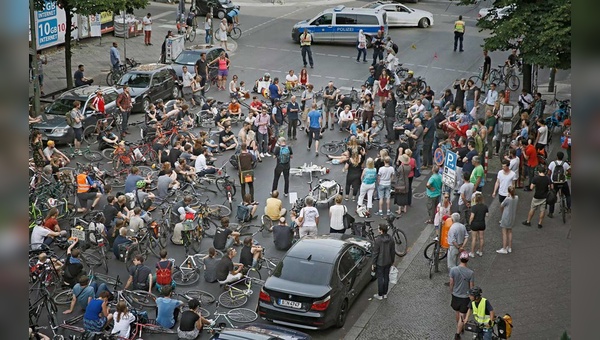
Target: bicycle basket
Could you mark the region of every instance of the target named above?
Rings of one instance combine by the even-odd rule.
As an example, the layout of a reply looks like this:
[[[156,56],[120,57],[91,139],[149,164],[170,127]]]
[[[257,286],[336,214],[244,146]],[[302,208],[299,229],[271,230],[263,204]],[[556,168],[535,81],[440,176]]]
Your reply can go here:
[[[196,229],[196,225],[194,224],[192,220],[184,220],[186,221],[182,222],[183,227],[183,231],[192,231]]]

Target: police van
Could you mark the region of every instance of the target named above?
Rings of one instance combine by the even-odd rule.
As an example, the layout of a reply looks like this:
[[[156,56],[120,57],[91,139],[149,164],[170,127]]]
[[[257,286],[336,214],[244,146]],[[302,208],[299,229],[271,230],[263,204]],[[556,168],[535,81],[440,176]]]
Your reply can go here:
[[[362,29],[367,39],[367,46],[370,47],[372,38],[376,35],[379,30],[383,30],[385,37],[388,32],[387,16],[385,10],[377,10],[365,8],[348,8],[340,4],[334,8],[328,9],[322,12],[312,19],[303,21],[295,24],[292,30],[292,39],[299,44],[301,35],[306,28],[313,36],[313,42],[324,43],[356,43],[359,31]]]

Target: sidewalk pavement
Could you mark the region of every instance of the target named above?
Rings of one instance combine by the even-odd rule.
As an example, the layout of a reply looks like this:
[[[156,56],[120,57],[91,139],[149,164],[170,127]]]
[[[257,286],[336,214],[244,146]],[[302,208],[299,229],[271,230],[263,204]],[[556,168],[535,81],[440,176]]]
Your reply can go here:
[[[513,233],[513,253],[506,255],[498,254],[494,251],[502,246],[501,232],[498,222],[501,216],[498,200],[491,197],[496,174],[500,168],[498,157],[491,162],[484,190],[486,201],[490,208],[485,237],[484,256],[470,259],[468,266],[475,271],[475,284],[483,289],[483,294],[491,303],[497,315],[511,314],[513,321],[512,339],[558,339],[564,331],[571,332],[571,216],[567,216],[567,223],[563,224],[558,213],[552,219],[545,217],[542,230],[537,228],[537,213],[533,219],[532,228],[521,224],[526,218],[533,194],[518,188],[519,203]],[[399,274],[398,283],[390,288],[387,300],[371,300],[369,306],[346,335],[346,340],[363,339],[453,339],[456,327],[454,312],[450,306],[451,296],[449,288],[443,284],[448,281],[448,272],[445,259],[440,265],[440,273],[435,273],[432,279],[428,278],[428,261],[424,258],[423,250],[433,239],[433,225],[427,225],[407,255],[398,264]],[[561,99],[570,98],[570,84],[560,83],[557,97]],[[555,155],[560,148],[559,138],[554,138],[550,150],[550,155]],[[550,113],[556,109],[548,105],[545,113]],[[465,333],[462,339],[470,339],[472,334]],[[368,296],[360,298],[372,299]]]
[[[175,22],[176,5],[161,4],[165,6],[165,12],[153,17],[154,21],[152,35],[152,46],[145,46],[143,32],[129,38],[116,37],[111,33],[106,34],[99,38],[89,38],[82,40],[77,44],[72,41],[72,69],[71,76],[75,72],[79,64],[83,64],[85,69],[84,76],[95,79],[93,85],[106,85],[106,77],[110,69],[109,52],[113,42],[117,42],[123,63],[125,57],[133,58],[141,64],[158,62],[160,56],[162,43],[168,31],[177,32]],[[60,46],[56,49],[52,49],[43,52],[47,56],[48,64],[44,66],[44,85],[43,89],[46,95],[66,89],[64,46]],[[191,43],[186,41],[185,46],[188,47],[204,43],[205,33],[203,29],[198,29],[196,39]],[[235,52],[238,46],[230,37],[227,44],[231,54]],[[29,97],[33,97],[33,83],[29,83]],[[126,43],[126,54],[124,49]],[[52,98],[41,97],[52,100]]]

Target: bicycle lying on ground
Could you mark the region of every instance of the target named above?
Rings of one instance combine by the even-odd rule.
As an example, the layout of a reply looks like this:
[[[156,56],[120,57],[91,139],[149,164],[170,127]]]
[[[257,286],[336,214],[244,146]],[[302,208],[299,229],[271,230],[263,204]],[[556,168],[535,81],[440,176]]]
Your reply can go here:
[[[255,321],[258,317],[257,313],[249,309],[243,308],[238,308],[232,309],[226,313],[221,313],[218,311],[219,305],[219,301],[216,304],[216,309],[213,314],[215,317],[211,325],[207,325],[203,328],[208,331],[206,332],[213,333],[218,332],[222,330],[228,326],[231,328],[238,328],[231,322],[244,323],[249,323]],[[217,322],[220,318],[224,318],[225,322]]]
[[[251,296],[253,293],[252,286],[253,282],[260,285],[264,285],[264,281],[252,276],[245,276],[239,280],[225,285],[226,291],[219,295],[218,301],[222,305],[227,308],[238,308],[245,305],[248,300],[248,296]],[[239,288],[235,286],[241,284],[245,287]],[[250,270],[249,273],[258,271]]]
[[[196,254],[190,255],[188,254],[187,256],[179,266],[175,266],[172,274],[172,278],[177,285],[186,286],[194,284],[200,279],[200,273],[204,266],[204,259],[208,254]],[[216,251],[215,259],[219,260],[223,257],[223,253],[217,249]],[[213,299],[214,302],[214,296]]]

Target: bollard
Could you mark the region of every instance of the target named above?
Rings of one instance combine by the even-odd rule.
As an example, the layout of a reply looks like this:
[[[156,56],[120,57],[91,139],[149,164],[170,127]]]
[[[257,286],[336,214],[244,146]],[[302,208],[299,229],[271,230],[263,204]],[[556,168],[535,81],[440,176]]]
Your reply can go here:
[[[485,151],[484,161],[483,165],[484,169],[484,174],[487,175],[488,171],[488,152],[490,151]]]

